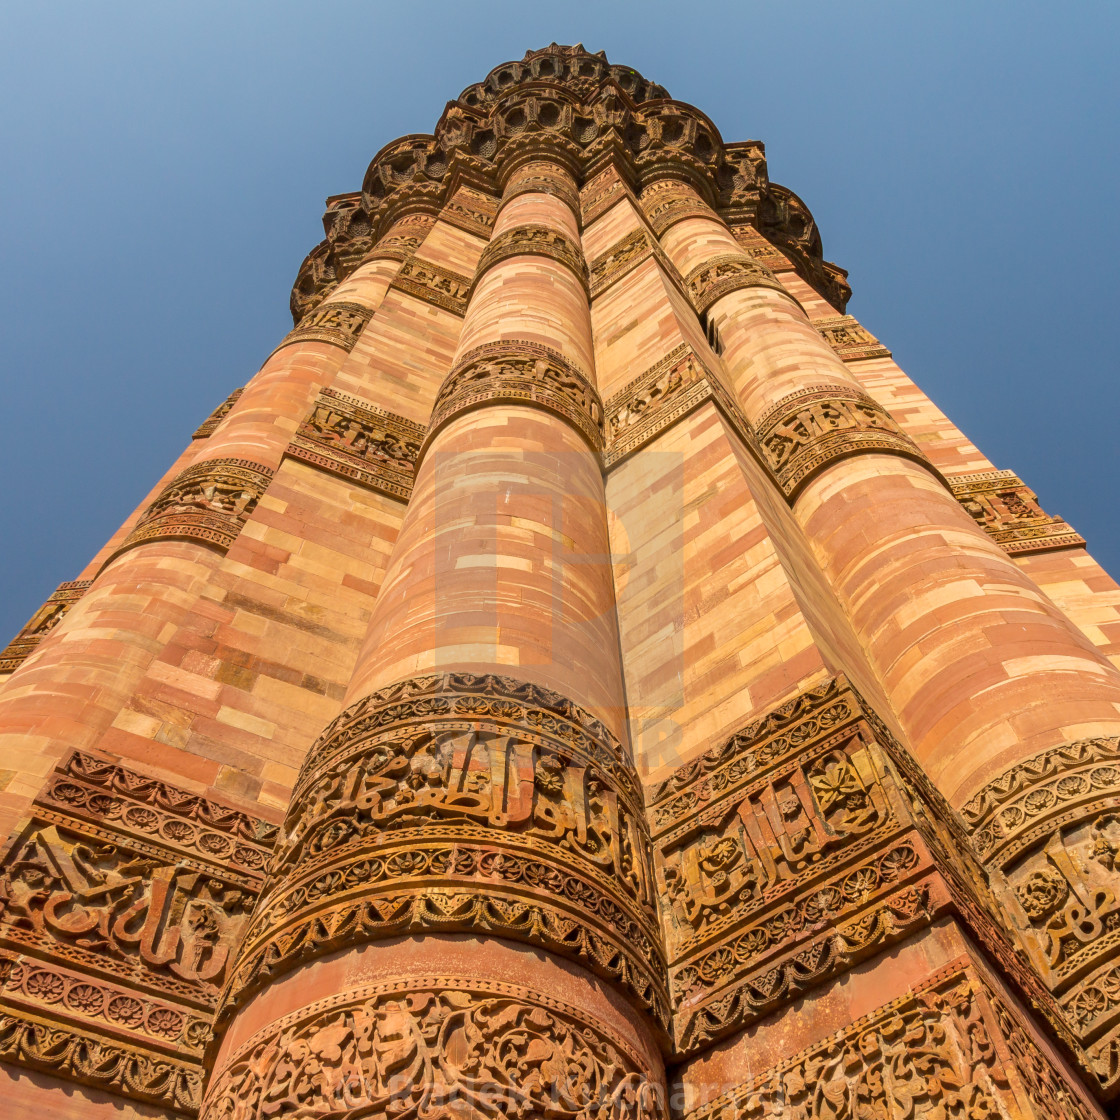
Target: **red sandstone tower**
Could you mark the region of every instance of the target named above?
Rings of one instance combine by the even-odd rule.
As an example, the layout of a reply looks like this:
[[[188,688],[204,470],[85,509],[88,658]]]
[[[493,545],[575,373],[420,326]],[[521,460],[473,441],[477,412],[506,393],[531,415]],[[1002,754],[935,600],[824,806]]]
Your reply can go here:
[[[3,653],[0,695],[0,1064],[5,1117],[412,1118],[962,1120],[1107,1116],[1120,1089],[1120,590],[1014,473],[993,466],[931,403],[845,308],[849,290],[800,198],[770,181],[759,142],[725,143],[704,114],[602,55],[555,45],[498,68],[448,106],[431,136],[406,136],[376,155],[360,192],[328,199],[325,240],[306,258],[291,296],[295,329],[214,414],[86,570],[55,593]]]

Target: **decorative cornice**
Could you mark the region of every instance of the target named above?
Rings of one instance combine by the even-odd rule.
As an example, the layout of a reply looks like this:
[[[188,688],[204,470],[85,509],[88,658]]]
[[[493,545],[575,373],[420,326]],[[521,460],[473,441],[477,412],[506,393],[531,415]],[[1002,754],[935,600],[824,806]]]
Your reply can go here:
[[[389,287],[403,291],[460,317],[465,315],[471,283],[471,279],[414,256],[406,259],[392,281]]]
[[[685,287],[698,315],[704,315],[719,299],[732,292],[749,288],[763,287],[774,290],[796,303],[796,298],[783,287],[776,277],[765,265],[743,255],[730,253],[715,256],[691,271],[685,279]]]
[[[952,492],[964,508],[1003,550],[1013,555],[1083,546],[1086,541],[1060,517],[1047,515],[1038,505],[1037,496],[1013,472],[1004,470],[979,472],[946,477]]]
[[[886,410],[869,396],[854,388],[840,385],[826,385],[800,390],[776,402],[754,425],[765,461],[786,496],[792,501],[811,478],[836,461],[863,452],[898,454],[920,463],[936,475],[935,470],[915,443],[902,430]]]
[[[426,429],[407,419],[331,389],[323,389],[310,413],[303,421],[284,454],[406,502],[410,499],[414,478],[414,466]]]
[[[438,431],[448,420],[464,411],[499,401],[542,408],[565,419],[575,427],[597,453],[603,449],[603,408],[597,392],[585,375],[559,353],[543,345],[521,340],[509,340],[478,347],[465,354],[445,380],[437,396],[427,434],[418,459],[422,458]]]
[[[218,406],[217,406],[207,419],[193,434],[193,439],[208,438],[216,429],[219,424],[231,410],[243,392],[245,387],[236,389]]]
[[[842,360],[848,362],[876,358],[891,358],[891,351],[884,346],[852,316],[846,315],[813,320],[811,324],[825,339]]]
[[[59,585],[25,625],[0,653],[0,674],[15,671],[40,643],[57,625],[69,610],[85,593],[92,581],[66,581]]]
[[[114,556],[131,547],[154,540],[181,539],[195,540],[225,551],[233,544],[271,480],[274,471],[252,461],[229,458],[216,458],[192,465],[179,474],[149,505]]]
[[[281,342],[272,353],[292,344],[306,342],[321,342],[340,347],[348,352],[353,349],[359,336],[373,314],[373,309],[360,304],[349,302],[336,302],[322,305],[308,313],[300,322]]]
[[[647,186],[665,178],[689,183],[711,209],[730,222],[756,224],[792,261],[800,274],[842,312],[848,293],[843,271],[822,260],[819,233],[808,209],[794,193],[769,182],[762,145],[757,142],[725,143],[711,121],[695,107],[672,101],[631,70],[582,51],[573,56],[548,51],[527,63],[508,63],[445,110],[432,136],[408,135],[385,146],[369,166],[360,197],[354,194],[332,199],[324,223],[328,237],[307,257],[292,295],[293,316],[297,321],[342,279],[398,217],[409,213],[440,213],[467,179],[475,189],[498,195],[512,168],[530,159],[561,162],[578,181],[598,175],[606,163],[615,163],[630,182]],[[658,215],[653,227],[660,232],[699,204],[680,198]]]
[[[512,257],[522,255],[534,255],[546,257],[568,268],[586,289],[588,283],[586,263],[580,247],[564,234],[552,227],[541,225],[523,225],[506,231],[490,241],[479,259],[472,287],[476,287],[483,275],[497,264]]]

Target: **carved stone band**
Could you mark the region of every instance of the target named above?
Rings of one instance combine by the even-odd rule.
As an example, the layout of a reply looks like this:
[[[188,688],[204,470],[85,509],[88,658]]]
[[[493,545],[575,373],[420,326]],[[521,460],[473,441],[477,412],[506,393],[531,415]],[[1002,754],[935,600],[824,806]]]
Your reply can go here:
[[[594,299],[627,275],[644,261],[652,257],[656,259],[663,269],[679,284],[679,278],[672,263],[656,241],[644,229],[635,229],[621,239],[590,265],[590,296]]]
[[[721,298],[731,292],[748,288],[762,287],[778,291],[795,302],[795,298],[784,288],[773,273],[761,263],[738,253],[730,253],[714,257],[690,272],[685,281],[687,292],[698,315],[703,315]]]
[[[1011,555],[1081,546],[1086,542],[1063,518],[1046,514],[1038,504],[1037,496],[1012,471],[986,471],[954,476],[947,479],[953,494],[965,509],[1002,549]]]
[[[863,451],[903,455],[933,469],[917,446],[903,431],[883,407],[857,389],[832,385],[805,389],[778,401],[756,424],[756,433],[767,465],[788,498],[793,499],[810,479],[835,461]]]
[[[498,207],[498,200],[491,195],[466,187],[460,187],[440,212],[440,219],[478,237],[488,238],[493,227]]]
[[[604,444],[602,405],[598,393],[583,373],[556,351],[542,345],[522,340],[511,340],[482,346],[468,352],[450,373],[439,390],[420,459],[425,453],[436,433],[448,420],[464,411],[500,401],[544,409],[568,421],[586,440],[596,453],[601,452]]]
[[[193,439],[207,438],[214,432],[221,421],[228,414],[243,392],[243,387],[234,390],[210,415],[196,431],[193,435]]]
[[[529,193],[543,193],[557,198],[565,203],[578,219],[580,212],[580,200],[579,193],[565,173],[551,170],[547,165],[542,167],[527,167],[520,169],[516,174],[516,179],[505,188],[502,198],[503,205],[518,196]]]
[[[314,746],[297,783],[268,884],[254,916],[225,998],[231,1005],[298,961],[354,944],[419,930],[486,933],[538,945],[579,962],[617,985],[660,1024],[667,1024],[668,1007],[644,813],[638,781],[615,740],[597,720],[556,693],[504,677],[457,673],[414,679],[375,694],[344,711]]]
[[[330,389],[323,389],[311,412],[301,424],[285,454],[403,501],[411,496],[414,478],[414,466],[426,429],[411,421]]]
[[[1019,1024],[1019,1015],[988,985],[975,967],[953,963],[902,997],[893,1000],[771,1068],[749,1076],[729,1091],[683,1110],[683,1120],[769,1120],[780,1117],[870,1117],[1005,1116],[1094,1120],[1099,1114],[1088,1098],[1075,1096],[1053,1059]]]
[[[195,1112],[199,1103],[203,1054],[220,988],[255,900],[277,830],[272,824],[102,758],[76,752],[61,762],[33,803],[0,868],[0,1057],[181,1112]]]
[[[718,221],[710,207],[704,202],[685,184],[673,180],[652,185],[644,190],[641,197],[641,205],[654,231],[660,237],[674,224],[687,218],[704,218],[714,222]]]
[[[565,235],[552,227],[541,225],[525,225],[508,230],[491,240],[479,259],[473,283],[474,288],[486,272],[497,264],[512,257],[523,255],[534,255],[546,257],[564,266],[574,274],[586,290],[588,284],[587,267],[580,247]]]
[[[196,540],[225,551],[231,546],[272,478],[273,471],[251,461],[231,458],[210,460],[190,466],[168,484],[146,510],[115,555],[128,548],[151,540],[174,539]]]
[[[471,281],[467,278],[414,256],[404,261],[389,287],[406,292],[461,317],[465,314]]]
[[[858,361],[872,358],[891,357],[891,351],[884,346],[852,316],[846,315],[812,320],[812,325],[825,339],[843,361]]]
[[[55,590],[10,643],[0,653],[0,673],[12,672],[29,656],[42,640],[61,620],[69,610],[85,593],[92,581],[66,581]]]
[[[357,303],[338,302],[326,304],[321,304],[314,310],[308,313],[300,322],[280,343],[276,350],[296,343],[313,341],[327,343],[349,351],[353,349],[359,336],[373,314],[372,309]]]
[[[1106,1089],[1115,1089],[1120,1079],[1120,966],[1116,963],[1120,948],[1120,736],[1072,742],[1026,759],[984,786],[961,810],[977,854],[992,873],[993,886],[1011,914],[1026,954],[1053,993],[1058,995],[1069,1028],[1088,1053],[1089,1064]]]
[[[290,1102],[300,1117],[454,1117],[499,1120],[660,1120],[668,1114],[659,1078],[625,1039],[583,1010],[518,985],[442,976],[365,986],[320,1001],[275,1022],[249,1039],[217,1074],[207,1093],[201,1120],[247,1120],[274,1113],[269,1102]],[[331,1071],[338,1076],[307,1076],[310,1067]]]

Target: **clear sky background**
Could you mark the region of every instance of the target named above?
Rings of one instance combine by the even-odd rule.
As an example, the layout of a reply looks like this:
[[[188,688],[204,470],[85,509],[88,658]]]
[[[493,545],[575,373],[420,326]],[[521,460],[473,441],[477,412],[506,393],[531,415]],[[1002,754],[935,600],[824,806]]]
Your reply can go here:
[[[405,133],[430,132],[447,101],[499,64],[556,40],[605,52],[708,113],[727,140],[765,140],[772,179],[795,190],[810,206],[823,233],[826,257],[849,269],[854,295],[849,309],[893,350],[898,361],[999,467],[1015,470],[1038,492],[1044,509],[1067,517],[1107,569],[1120,574],[1115,482],[1120,461],[1117,326],[1120,4],[836,2],[456,3],[207,2],[62,4],[41,0],[0,11],[0,359],[3,477],[0,489],[0,647],[61,581],[72,578],[145,493],[216,404],[253,374],[291,324],[287,300],[297,268],[321,235],[324,198],[359,188],[368,162],[385,143]]]

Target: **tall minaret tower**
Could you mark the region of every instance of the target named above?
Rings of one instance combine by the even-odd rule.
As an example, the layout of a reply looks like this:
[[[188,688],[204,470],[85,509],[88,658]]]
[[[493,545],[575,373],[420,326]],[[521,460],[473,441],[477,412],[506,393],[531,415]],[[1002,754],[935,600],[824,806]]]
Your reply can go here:
[[[307,256],[292,291],[293,330],[213,414],[89,566],[51,596],[0,657],[0,1068],[9,1115],[24,1118],[599,1120],[917,1120],[1105,1118],[1120,1087],[1120,590],[1016,474],[989,462],[903,373],[887,348],[845,310],[850,291],[798,196],[770,181],[760,142],[726,143],[706,115],[603,55],[556,44],[499,67],[448,105],[432,135],[402,137],[374,157],[360,191],[327,200],[326,239]]]

